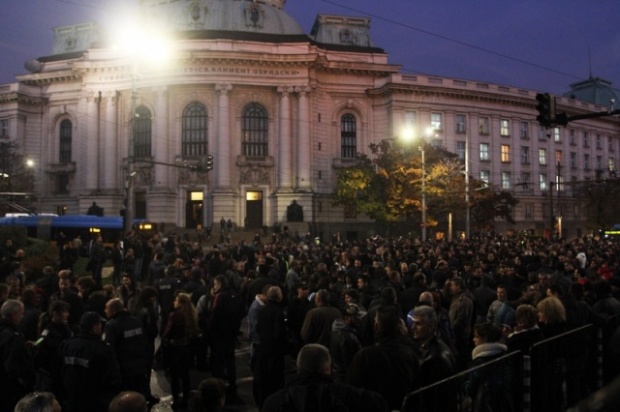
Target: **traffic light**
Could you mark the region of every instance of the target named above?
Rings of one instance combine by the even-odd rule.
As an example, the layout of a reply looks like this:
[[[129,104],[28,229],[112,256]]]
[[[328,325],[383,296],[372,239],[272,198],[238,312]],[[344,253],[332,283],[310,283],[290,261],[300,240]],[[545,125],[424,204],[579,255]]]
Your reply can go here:
[[[537,120],[542,127],[549,128],[555,125],[555,98],[547,93],[539,93],[536,96],[536,100],[539,102],[536,108],[538,112]]]
[[[207,155],[205,167],[206,171],[209,171],[213,169],[213,155]]]

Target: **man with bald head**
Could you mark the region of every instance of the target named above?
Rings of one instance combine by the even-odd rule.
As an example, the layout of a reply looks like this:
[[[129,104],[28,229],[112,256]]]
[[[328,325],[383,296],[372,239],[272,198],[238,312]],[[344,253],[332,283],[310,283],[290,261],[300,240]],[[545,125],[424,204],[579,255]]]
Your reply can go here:
[[[147,398],[151,398],[148,376],[151,365],[147,364],[150,359],[145,350],[148,346],[142,323],[139,318],[129,314],[121,299],[116,298],[108,301],[105,307],[106,316],[109,320],[105,327],[105,341],[109,344],[119,363],[122,380],[122,389],[128,391],[135,391],[141,393]]]
[[[146,400],[144,396],[138,392],[128,391],[124,391],[115,396],[110,403],[109,407],[108,412],[148,412],[148,405]]]

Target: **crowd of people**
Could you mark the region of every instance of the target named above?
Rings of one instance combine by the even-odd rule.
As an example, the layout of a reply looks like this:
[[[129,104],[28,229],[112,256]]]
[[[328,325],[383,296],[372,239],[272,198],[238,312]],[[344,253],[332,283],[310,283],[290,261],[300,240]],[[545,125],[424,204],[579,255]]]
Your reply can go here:
[[[518,349],[526,353],[533,344],[588,323],[600,324],[620,312],[620,246],[614,240],[585,237],[568,241],[488,234],[454,242],[374,237],[362,240],[321,242],[283,232],[264,241],[257,234],[251,242],[221,242],[211,245],[182,236],[154,234],[147,237],[134,232],[102,256],[102,239],[95,239],[87,245],[88,266],[84,273],[75,274],[77,248],[85,247],[80,240],[63,243],[57,267],[45,267],[42,277],[32,278],[23,263],[24,252],[7,239],[0,253],[0,353],[3,357],[0,378],[0,412],[19,410],[21,404],[52,399],[68,411],[106,411],[118,402],[150,408],[159,401],[149,390],[152,367],[166,368],[175,410],[217,411],[234,401],[237,394],[235,347],[238,343],[242,319],[247,316],[254,401],[260,410],[325,410],[335,410],[340,404],[351,410],[399,410],[406,394]],[[193,389],[189,369],[209,370],[212,377]],[[506,400],[472,395],[472,399],[490,406]],[[569,392],[565,406],[574,405],[586,393]],[[113,275],[104,279],[101,267],[111,261]],[[295,374],[288,373],[286,358],[296,359]],[[618,344],[611,359],[620,360]],[[162,345],[155,351],[158,337]]]

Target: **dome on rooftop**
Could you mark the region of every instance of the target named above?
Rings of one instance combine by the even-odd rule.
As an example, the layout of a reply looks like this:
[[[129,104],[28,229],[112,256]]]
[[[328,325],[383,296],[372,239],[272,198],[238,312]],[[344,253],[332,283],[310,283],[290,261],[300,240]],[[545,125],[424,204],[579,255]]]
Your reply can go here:
[[[170,31],[198,31],[202,30],[243,32],[282,35],[301,35],[305,33],[298,23],[282,9],[286,0],[142,0],[141,5],[144,17],[163,23]]]
[[[563,96],[582,101],[602,106],[610,106],[615,102],[616,104],[620,103],[620,91],[612,87],[612,82],[596,77],[591,77],[587,80],[570,84],[571,91],[564,93]]]

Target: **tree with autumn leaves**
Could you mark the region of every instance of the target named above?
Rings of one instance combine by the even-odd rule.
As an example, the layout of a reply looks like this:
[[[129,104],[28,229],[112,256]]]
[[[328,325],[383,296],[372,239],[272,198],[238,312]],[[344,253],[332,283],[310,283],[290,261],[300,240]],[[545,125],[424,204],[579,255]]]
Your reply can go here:
[[[354,165],[340,169],[338,175],[334,193],[334,204],[349,207],[358,213],[365,214],[379,223],[390,223],[414,219],[421,222],[422,200],[422,165],[420,147],[408,144],[398,139],[390,139],[369,145],[371,156],[359,154]],[[465,200],[466,184],[463,164],[456,155],[441,148],[424,145],[426,179],[425,183],[426,203],[426,227],[434,227],[451,212],[454,220],[464,222],[467,208]],[[513,224],[512,210],[518,202],[509,192],[495,190],[484,182],[470,177],[469,182],[469,190],[470,216],[472,229],[477,230],[489,227],[497,217],[502,217]]]

